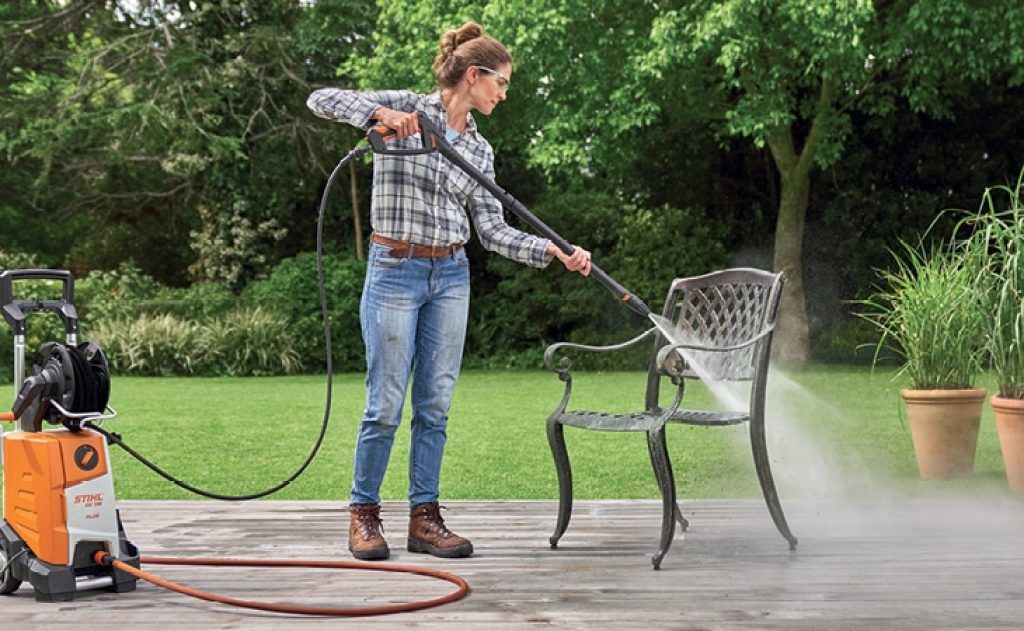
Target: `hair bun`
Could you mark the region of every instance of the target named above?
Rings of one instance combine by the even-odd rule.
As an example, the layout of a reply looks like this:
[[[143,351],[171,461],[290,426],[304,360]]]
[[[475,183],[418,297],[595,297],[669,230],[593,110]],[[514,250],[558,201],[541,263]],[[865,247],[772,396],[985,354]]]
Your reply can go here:
[[[440,58],[445,59],[451,56],[458,47],[483,35],[483,29],[477,22],[469,21],[457,29],[448,30],[441,38],[440,43]]]
[[[483,29],[480,25],[473,21],[469,21],[453,32],[456,43],[455,48],[467,42],[480,37],[484,34]]]
[[[453,54],[458,45],[457,36],[457,32],[454,30],[450,30],[443,35],[440,41],[440,47],[439,58],[446,59]]]

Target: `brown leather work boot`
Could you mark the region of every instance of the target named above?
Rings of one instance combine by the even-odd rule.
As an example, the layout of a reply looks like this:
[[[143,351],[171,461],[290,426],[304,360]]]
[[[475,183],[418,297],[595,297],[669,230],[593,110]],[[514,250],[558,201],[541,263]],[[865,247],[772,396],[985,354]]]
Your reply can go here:
[[[372,560],[387,559],[390,553],[387,543],[382,535],[382,523],[380,519],[380,504],[362,504],[360,505],[350,505],[349,549],[356,559],[365,560]]]
[[[439,557],[450,558],[471,556],[473,552],[472,543],[467,539],[459,536],[449,530],[445,525],[440,513],[441,506],[436,502],[414,505],[410,515],[409,531],[407,547],[409,552],[420,553],[426,553]]]

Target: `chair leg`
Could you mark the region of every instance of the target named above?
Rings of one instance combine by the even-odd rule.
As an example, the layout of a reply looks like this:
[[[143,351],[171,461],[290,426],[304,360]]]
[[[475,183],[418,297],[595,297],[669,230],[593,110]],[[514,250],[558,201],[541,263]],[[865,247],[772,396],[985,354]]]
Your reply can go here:
[[[680,530],[684,532],[688,530],[688,521],[683,517],[682,512],[676,501],[674,512],[675,519],[679,524]],[[650,441],[648,441],[648,450],[654,472],[657,477],[659,474],[659,468],[656,464],[655,453],[651,446]],[[674,473],[672,467],[668,466],[666,470],[668,477],[667,483],[674,489],[676,488],[674,478]],[[666,457],[668,453],[664,430],[662,431],[660,440],[666,455]],[[660,489],[662,483],[660,479],[658,481]]]
[[[652,558],[652,563],[655,570],[660,569],[660,564],[671,545],[674,533],[675,519],[678,510],[674,484],[672,480],[671,467],[665,442],[664,427],[647,433],[648,445],[662,497],[663,510],[662,527],[659,549]]]
[[[688,529],[688,521],[683,516],[680,508],[677,502],[675,510],[675,517],[680,526],[680,530],[685,533]]]
[[[557,547],[557,543],[568,527],[572,509],[573,498],[571,466],[564,440],[563,431],[564,426],[553,419],[549,419],[547,425],[547,432],[549,444],[556,467],[559,487],[559,508],[557,521],[554,533],[549,540],[551,548]]]
[[[755,417],[750,420],[750,437],[755,467],[769,512],[779,532],[789,543],[790,550],[795,550],[798,540],[791,532],[781,506],[772,476],[765,438],[764,423],[763,417]]]

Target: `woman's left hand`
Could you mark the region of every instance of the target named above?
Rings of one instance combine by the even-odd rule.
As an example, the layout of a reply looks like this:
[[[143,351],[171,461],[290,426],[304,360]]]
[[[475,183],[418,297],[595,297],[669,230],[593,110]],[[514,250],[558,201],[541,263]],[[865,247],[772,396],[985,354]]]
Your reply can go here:
[[[576,271],[585,276],[589,276],[591,269],[591,253],[588,251],[578,246],[574,246],[574,252],[570,255],[566,255],[562,250],[552,243],[548,246],[548,251],[556,256],[564,265],[570,271]]]

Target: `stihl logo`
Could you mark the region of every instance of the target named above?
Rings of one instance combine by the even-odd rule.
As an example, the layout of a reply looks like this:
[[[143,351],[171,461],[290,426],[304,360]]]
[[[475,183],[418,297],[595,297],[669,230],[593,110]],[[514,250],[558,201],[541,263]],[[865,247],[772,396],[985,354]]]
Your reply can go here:
[[[103,505],[103,495],[99,492],[94,494],[82,494],[74,496],[74,505],[83,505],[89,507]]]

